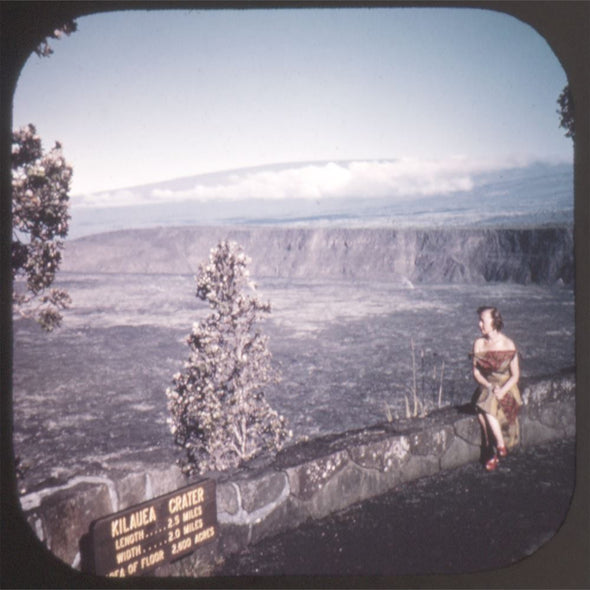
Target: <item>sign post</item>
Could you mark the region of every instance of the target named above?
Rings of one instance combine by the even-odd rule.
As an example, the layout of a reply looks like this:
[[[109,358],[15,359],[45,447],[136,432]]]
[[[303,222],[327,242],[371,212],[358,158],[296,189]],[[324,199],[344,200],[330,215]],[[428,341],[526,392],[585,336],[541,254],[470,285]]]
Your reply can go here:
[[[94,569],[96,574],[112,577],[124,577],[143,574],[157,567],[193,552],[201,545],[217,537],[216,493],[214,480],[204,480],[197,483],[92,522],[90,530],[94,559]]]

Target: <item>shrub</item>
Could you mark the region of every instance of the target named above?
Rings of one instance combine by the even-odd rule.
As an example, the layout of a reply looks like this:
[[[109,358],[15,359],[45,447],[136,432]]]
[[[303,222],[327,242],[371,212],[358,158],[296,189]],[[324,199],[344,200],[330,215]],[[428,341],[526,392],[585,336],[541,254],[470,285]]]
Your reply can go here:
[[[168,420],[176,443],[185,449],[187,460],[182,469],[188,473],[224,470],[237,467],[242,463],[264,452],[274,453],[281,449],[291,433],[287,431],[284,418],[271,408],[264,396],[263,387],[278,380],[279,374],[271,367],[271,356],[266,339],[255,327],[262,314],[270,314],[270,304],[260,302],[256,296],[245,292],[247,287],[253,291],[256,287],[249,279],[248,265],[250,260],[236,242],[223,241],[211,251],[208,265],[200,265],[197,277],[196,297],[209,304],[211,312],[203,321],[194,324],[191,334],[186,339],[191,352],[183,371],[173,376],[173,387],[167,388],[168,408],[172,416]]]
[[[42,143],[34,126],[30,124],[12,133],[12,227],[11,264],[13,283],[13,310],[24,317],[35,318],[45,330],[50,331],[59,326],[62,320],[61,310],[67,309],[72,301],[65,289],[51,288],[60,265],[63,240],[67,237],[69,220],[69,194],[72,170],[63,157],[61,145],[58,141],[49,152],[43,152]]]

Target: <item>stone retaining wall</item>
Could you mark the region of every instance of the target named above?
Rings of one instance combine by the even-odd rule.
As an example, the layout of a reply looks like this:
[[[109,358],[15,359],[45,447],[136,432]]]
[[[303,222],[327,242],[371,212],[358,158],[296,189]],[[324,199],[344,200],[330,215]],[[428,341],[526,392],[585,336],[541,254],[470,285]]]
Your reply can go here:
[[[295,527],[309,519],[319,519],[358,502],[383,493],[405,482],[479,460],[481,453],[481,430],[470,406],[443,408],[424,418],[382,424],[357,431],[324,437],[289,447],[272,460],[258,460],[233,473],[216,475],[219,534],[215,540],[190,556],[156,570],[154,576],[177,575],[207,576],[224,557],[264,538]],[[147,462],[143,464],[116,464],[103,476],[79,476],[58,487],[46,489],[22,496],[21,503],[26,519],[38,537],[51,552],[76,569],[84,569],[80,547],[92,521],[179,488],[189,483],[176,466]],[[566,375],[532,382],[522,392],[525,404],[520,412],[521,445],[529,446],[554,439],[575,436],[575,375]]]

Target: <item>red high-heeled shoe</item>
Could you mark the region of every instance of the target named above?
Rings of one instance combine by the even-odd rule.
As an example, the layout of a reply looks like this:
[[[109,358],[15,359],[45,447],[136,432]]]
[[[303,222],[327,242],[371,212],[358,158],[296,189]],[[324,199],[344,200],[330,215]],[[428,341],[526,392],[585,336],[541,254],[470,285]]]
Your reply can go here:
[[[500,446],[496,448],[500,457],[506,457],[507,455],[507,450],[506,446],[502,446],[501,448]]]
[[[497,456],[493,456],[492,458],[487,461],[485,465],[485,469],[488,471],[493,471],[498,467],[499,463]]]

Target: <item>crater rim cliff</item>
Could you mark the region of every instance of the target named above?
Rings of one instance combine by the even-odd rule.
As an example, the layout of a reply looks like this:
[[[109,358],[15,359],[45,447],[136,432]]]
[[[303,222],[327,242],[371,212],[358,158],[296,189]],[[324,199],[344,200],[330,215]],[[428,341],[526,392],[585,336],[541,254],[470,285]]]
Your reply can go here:
[[[120,230],[97,234],[66,241],[61,271],[77,273],[158,274],[196,274],[200,264],[206,262],[211,248],[224,239],[237,241],[252,260],[251,273],[256,279],[273,278],[339,280],[374,280],[411,285],[423,283],[437,284],[506,282],[529,284],[574,286],[575,273],[573,227],[567,223],[530,227],[471,227],[401,228],[321,227],[311,228],[267,225],[171,226]]]

